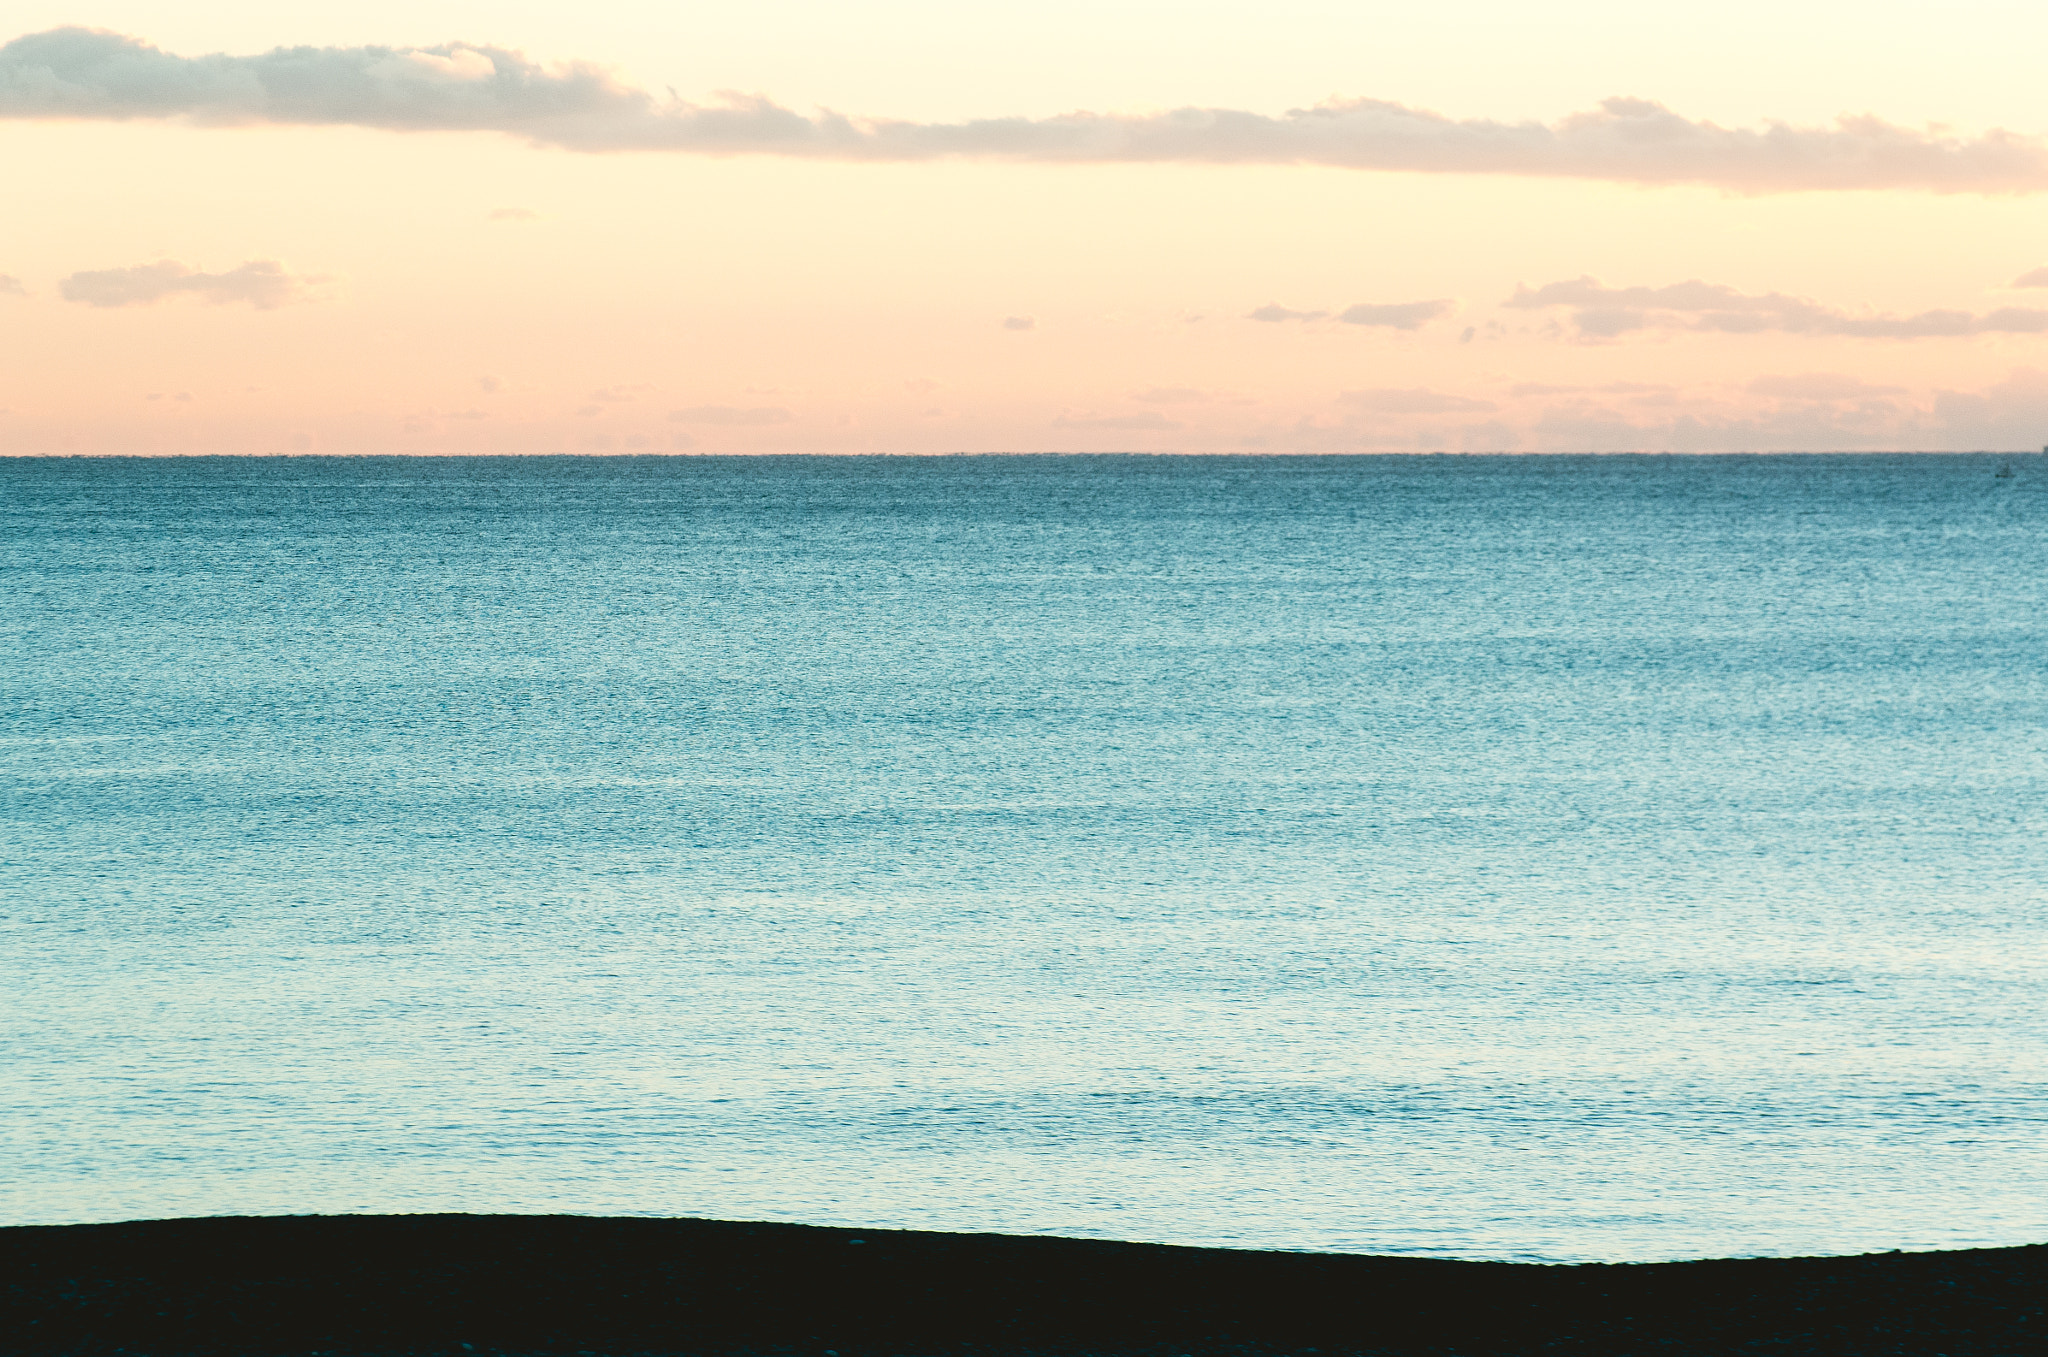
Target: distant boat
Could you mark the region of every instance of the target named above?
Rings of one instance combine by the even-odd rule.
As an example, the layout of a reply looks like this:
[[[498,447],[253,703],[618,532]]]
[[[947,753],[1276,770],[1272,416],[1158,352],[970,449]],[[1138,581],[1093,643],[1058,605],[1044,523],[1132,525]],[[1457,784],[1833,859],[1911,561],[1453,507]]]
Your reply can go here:
[[[2012,478],[2013,474],[2012,465],[2008,462],[2003,463],[1995,474],[1995,478],[2002,479],[2007,479]],[[2048,448],[2044,448],[2044,453],[2048,453]]]

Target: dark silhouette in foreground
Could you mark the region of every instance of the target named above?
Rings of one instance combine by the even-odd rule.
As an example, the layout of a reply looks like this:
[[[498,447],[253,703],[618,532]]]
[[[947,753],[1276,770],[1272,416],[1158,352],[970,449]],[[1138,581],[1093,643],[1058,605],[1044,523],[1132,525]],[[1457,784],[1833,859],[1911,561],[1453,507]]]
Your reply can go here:
[[[694,1220],[455,1216],[220,1219],[0,1230],[0,1350],[10,1353],[245,1354],[792,1354],[801,1357],[914,1357],[918,1354],[1374,1354],[2018,1354],[2048,1351],[2048,1247],[1858,1257],[1573,1267],[1182,1248],[1063,1239],[851,1230]]]

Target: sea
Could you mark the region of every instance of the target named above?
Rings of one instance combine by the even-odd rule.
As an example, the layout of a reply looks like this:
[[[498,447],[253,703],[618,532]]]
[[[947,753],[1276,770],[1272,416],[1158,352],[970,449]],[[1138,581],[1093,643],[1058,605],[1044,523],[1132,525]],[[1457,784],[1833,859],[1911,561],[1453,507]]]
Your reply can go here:
[[[1816,456],[2,459],[0,476],[0,1225],[250,1214],[462,1212],[690,1216],[1300,1250],[1558,1261],[1836,1254],[2048,1241],[2048,456]]]

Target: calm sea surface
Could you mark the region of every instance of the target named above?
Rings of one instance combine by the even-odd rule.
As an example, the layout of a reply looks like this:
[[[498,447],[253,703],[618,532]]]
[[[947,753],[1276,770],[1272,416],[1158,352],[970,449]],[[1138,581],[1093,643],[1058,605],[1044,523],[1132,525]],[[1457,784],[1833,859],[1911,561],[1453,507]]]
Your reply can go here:
[[[1478,1257],[1599,1260],[1855,1251],[2048,1241],[2048,465],[1992,457],[1797,458],[62,460],[0,464],[0,1224],[277,1212],[493,1211],[667,1214]]]

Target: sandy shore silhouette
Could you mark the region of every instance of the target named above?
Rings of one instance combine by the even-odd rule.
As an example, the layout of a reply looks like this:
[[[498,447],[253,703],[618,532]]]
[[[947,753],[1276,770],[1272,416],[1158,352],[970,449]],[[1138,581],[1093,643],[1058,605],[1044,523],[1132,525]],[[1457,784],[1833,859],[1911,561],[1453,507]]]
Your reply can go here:
[[[1645,1265],[1555,1266],[1183,1248],[1051,1238],[850,1230],[720,1221],[506,1216],[216,1218],[207,1220],[0,1229],[0,1352],[98,1354],[790,1354],[794,1357],[880,1357],[884,1354],[1397,1354],[2013,1354],[2048,1350],[2048,1247],[1816,1259],[1715,1261]]]

